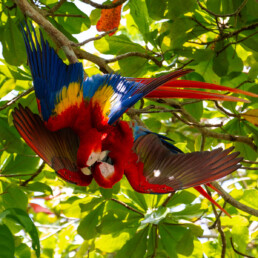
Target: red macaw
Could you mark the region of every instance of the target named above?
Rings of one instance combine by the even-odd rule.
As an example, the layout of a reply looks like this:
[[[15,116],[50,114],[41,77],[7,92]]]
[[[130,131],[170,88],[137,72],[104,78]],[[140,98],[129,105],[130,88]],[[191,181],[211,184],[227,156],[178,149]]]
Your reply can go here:
[[[206,184],[210,186],[209,182],[220,178],[234,171],[241,166],[239,162],[243,159],[237,158],[238,152],[229,154],[233,148],[183,154],[181,150],[174,146],[169,138],[149,131],[138,126],[130,126],[127,122],[120,120],[121,115],[140,99],[146,96],[153,97],[162,97],[173,96],[175,92],[172,88],[178,82],[180,87],[192,85],[202,87],[206,85],[224,90],[241,93],[254,96],[254,94],[226,87],[209,84],[188,81],[170,81],[188,73],[192,70],[179,70],[155,79],[129,80],[116,74],[102,75],[97,75],[84,79],[83,68],[81,63],[66,65],[44,39],[40,32],[40,44],[33,28],[33,34],[26,23],[26,30],[22,29],[35,90],[40,115],[34,114],[27,108],[20,106],[13,111],[14,125],[25,141],[47,164],[53,168],[60,177],[69,182],[82,186],[86,186],[90,184],[93,178],[101,187],[110,188],[122,178],[125,173],[129,182],[136,191],[143,193],[167,193],[190,187],[194,187],[227,214],[203,189],[199,184]],[[197,95],[201,98],[240,101],[235,97],[209,93],[183,90],[176,92],[177,97],[192,97]]]

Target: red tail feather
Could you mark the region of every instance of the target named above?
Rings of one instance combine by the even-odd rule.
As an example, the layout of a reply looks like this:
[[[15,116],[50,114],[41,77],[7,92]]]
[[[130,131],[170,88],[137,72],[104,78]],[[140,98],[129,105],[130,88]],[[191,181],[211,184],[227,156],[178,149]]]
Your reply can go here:
[[[149,98],[180,98],[199,99],[203,99],[228,101],[237,102],[239,102],[237,101],[249,103],[249,101],[244,99],[231,96],[214,93],[208,92],[201,92],[193,90],[175,89],[174,89],[167,87],[162,86],[148,94],[146,97]]]
[[[212,198],[201,186],[198,186],[194,187],[196,190],[206,198],[216,206],[228,216],[231,218],[231,215],[224,209],[214,200]]]
[[[218,85],[209,83],[195,81],[185,80],[172,80],[159,87],[159,89],[160,89],[164,87],[184,88],[188,88],[207,89],[215,90],[228,91],[234,93],[236,93],[254,97],[258,97],[258,95],[254,93],[238,89],[225,86]]]

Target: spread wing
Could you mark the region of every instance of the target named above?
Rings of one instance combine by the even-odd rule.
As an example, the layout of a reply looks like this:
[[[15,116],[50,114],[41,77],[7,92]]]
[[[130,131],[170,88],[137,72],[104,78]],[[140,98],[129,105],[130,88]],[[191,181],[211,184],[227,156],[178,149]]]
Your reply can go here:
[[[141,136],[134,142],[134,152],[138,155],[139,161],[143,163],[143,175],[149,184],[156,185],[165,185],[173,189],[174,191],[186,188],[198,186],[218,179],[225,176],[242,166],[239,163],[243,158],[237,158],[240,152],[236,152],[229,154],[233,149],[232,147],[223,151],[221,148],[210,151],[187,153],[173,153],[162,141],[158,135],[150,133]]]
[[[41,31],[40,32],[40,45],[35,31],[32,25],[32,33],[29,27],[25,22],[25,28],[22,26],[22,32],[26,48],[28,58],[28,62],[30,67],[33,79],[34,87],[39,109],[40,112],[44,121],[48,121],[51,116],[61,115],[64,110],[73,105],[79,105],[82,100],[83,67],[81,63],[78,63],[67,65],[62,61],[47,41],[44,41]]]
[[[93,106],[98,105],[102,113],[103,117],[107,119],[108,124],[113,124],[126,110],[132,106],[139,100],[151,92],[158,87],[167,82],[173,79],[185,75],[193,70],[187,69],[189,70],[179,70],[159,77],[148,81],[143,83],[139,82],[135,82],[117,74],[101,75],[96,75],[86,79],[83,85],[83,97],[86,102],[92,102]]]
[[[45,126],[44,123],[38,115],[32,113],[28,107],[24,108],[19,104],[19,108],[15,108],[13,115],[13,122],[16,128],[25,141],[45,162],[55,170],[58,171],[62,169],[66,169],[72,171],[77,171],[77,166],[76,162],[77,158],[77,152],[79,145],[79,140],[77,135],[69,128],[62,129],[58,131],[54,132],[49,131]]]

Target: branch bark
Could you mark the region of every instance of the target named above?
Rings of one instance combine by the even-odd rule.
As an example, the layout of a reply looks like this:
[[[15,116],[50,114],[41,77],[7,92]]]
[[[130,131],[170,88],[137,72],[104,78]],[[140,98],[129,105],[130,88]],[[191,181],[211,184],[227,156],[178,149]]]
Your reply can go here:
[[[90,0],[80,0],[83,2],[92,6],[93,7],[100,9],[112,9],[120,5],[121,5],[127,1],[128,0],[118,0],[117,2],[108,4],[99,4],[94,2]]]
[[[239,202],[232,197],[216,182],[212,182],[211,184],[217,188],[220,192],[222,197],[223,197],[225,201],[229,203],[233,206],[245,212],[255,216],[258,217],[258,210],[250,207],[246,205]]]
[[[16,3],[24,14],[29,17],[41,26],[51,37],[60,48],[62,48],[66,55],[70,63],[74,63],[78,62],[77,56],[75,54],[70,44],[70,42],[68,38],[51,24],[48,20],[31,5],[29,3],[27,0],[14,0],[17,2]]]

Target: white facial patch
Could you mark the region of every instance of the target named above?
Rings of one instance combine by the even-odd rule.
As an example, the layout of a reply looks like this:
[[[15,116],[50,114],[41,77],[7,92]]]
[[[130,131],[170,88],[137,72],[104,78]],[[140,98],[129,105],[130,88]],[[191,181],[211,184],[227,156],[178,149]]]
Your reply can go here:
[[[87,162],[86,163],[87,166],[91,166],[96,162],[100,162],[108,155],[109,151],[103,151],[101,152],[92,152],[89,157]]]
[[[114,166],[107,163],[106,162],[102,162],[99,166],[100,171],[103,177],[106,178],[107,178],[113,175],[114,171]]]
[[[85,168],[81,168],[81,172],[85,175],[91,175],[91,172],[89,168],[87,167],[83,167]]]
[[[92,152],[89,157],[86,163],[87,166],[92,166],[98,159],[100,155],[100,153],[98,152]]]

